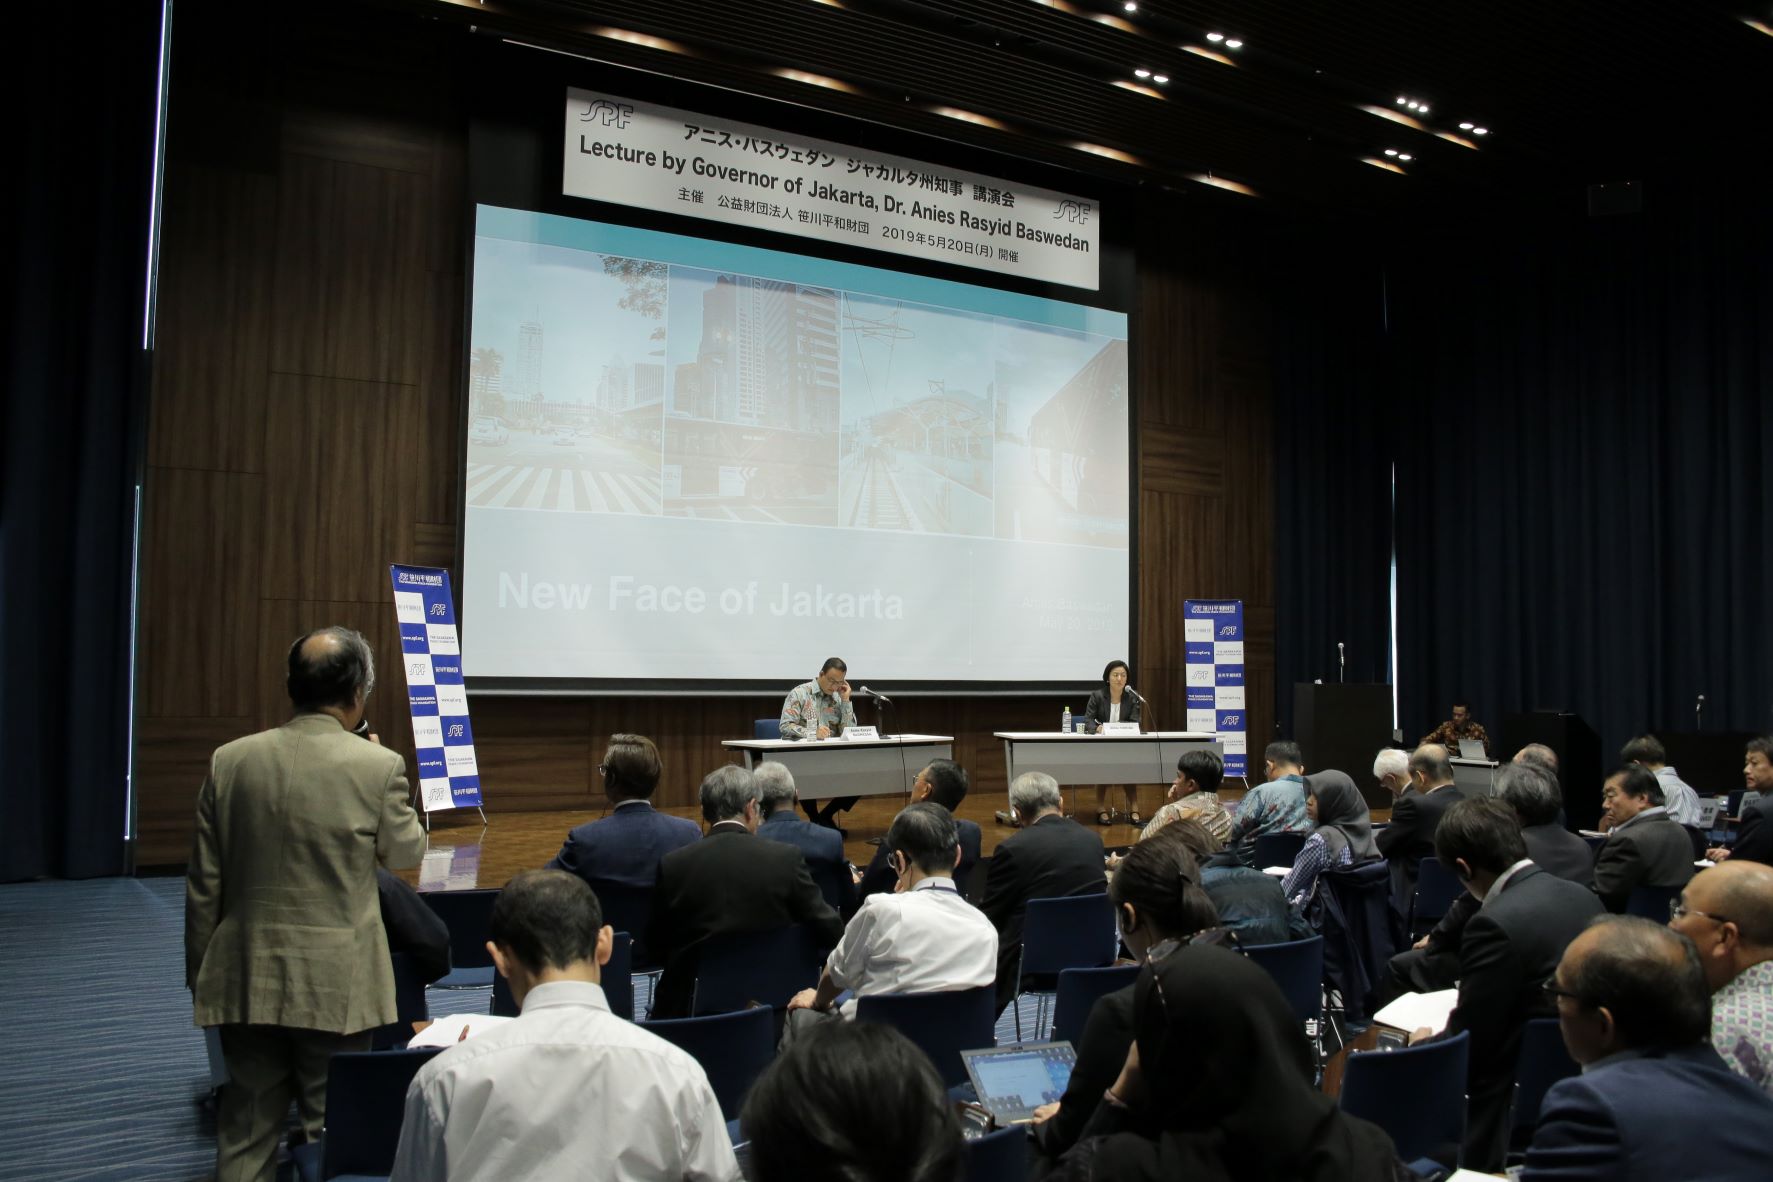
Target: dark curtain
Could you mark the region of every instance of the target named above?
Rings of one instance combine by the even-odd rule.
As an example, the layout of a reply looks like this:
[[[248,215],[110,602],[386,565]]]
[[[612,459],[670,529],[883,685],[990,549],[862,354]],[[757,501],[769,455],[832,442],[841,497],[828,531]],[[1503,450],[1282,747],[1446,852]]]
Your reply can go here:
[[[17,203],[0,236],[4,259],[8,376],[0,512],[0,882],[47,875],[79,877],[121,873],[125,866],[132,518],[146,368],[142,330],[160,16],[159,4],[28,6],[18,12],[11,67],[25,116],[14,127],[9,186]]]
[[[1384,355],[1384,295],[1380,259],[1370,243],[1347,250],[1325,246],[1320,242],[1280,246],[1281,263],[1270,279],[1275,312],[1270,337],[1276,440],[1275,581],[1277,718],[1282,735],[1293,735],[1293,684],[1338,679],[1338,642],[1345,644],[1348,683],[1388,682],[1391,459],[1394,433]],[[1267,740],[1252,736],[1252,755]]]
[[[1395,368],[1399,420],[1398,541],[1402,709],[1407,740],[1422,735],[1462,696],[1493,730],[1507,712],[1545,707],[1577,710],[1597,729],[1608,752],[1644,729],[1691,728],[1696,694],[1706,694],[1710,727],[1769,730],[1773,647],[1767,599],[1773,556],[1773,229],[1762,184],[1712,177],[1704,188],[1651,185],[1643,214],[1569,220],[1439,242],[1418,242],[1395,254],[1389,271],[1390,352]]]

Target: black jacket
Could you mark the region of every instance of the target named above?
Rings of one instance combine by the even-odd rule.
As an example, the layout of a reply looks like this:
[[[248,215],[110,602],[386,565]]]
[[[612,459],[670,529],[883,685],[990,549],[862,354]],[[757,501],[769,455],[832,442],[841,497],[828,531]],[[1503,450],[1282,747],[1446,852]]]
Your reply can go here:
[[[1093,692],[1086,705],[1084,713],[1086,718],[1099,725],[1108,721],[1110,704],[1108,692],[1104,689],[1098,689]],[[1141,722],[1142,700],[1123,691],[1119,721],[1128,722]]]
[[[1758,801],[1742,811],[1739,833],[1731,849],[1731,858],[1773,864],[1773,824],[1762,810],[1762,802]]]
[[[1100,838],[1090,830],[1056,814],[1050,814],[1001,842],[991,859],[981,909],[999,932],[998,997],[1000,1008],[1014,996],[1026,903],[1032,898],[1050,898],[1106,891],[1104,848]]]
[[[1608,910],[1617,913],[1623,912],[1632,890],[1637,886],[1682,887],[1695,873],[1692,839],[1684,828],[1661,814],[1636,820],[1612,830],[1595,854],[1593,888]]]
[[[1102,995],[1093,1005],[1075,1051],[1077,1057],[1056,1115],[1032,1128],[1040,1152],[1050,1159],[1056,1159],[1077,1142],[1106,1090],[1119,1078],[1134,1038],[1134,985]]]
[[[451,966],[450,934],[446,924],[408,884],[379,865],[376,872],[380,913],[391,953],[407,953],[423,984],[429,984],[448,974]]]
[[[1443,785],[1426,794],[1413,790],[1398,797],[1394,803],[1389,824],[1374,835],[1379,852],[1391,862],[1393,897],[1406,912],[1415,888],[1422,859],[1434,855],[1433,837],[1441,819],[1452,805],[1462,799],[1461,793],[1452,785]]]
[[[788,844],[760,839],[729,823],[721,823],[699,842],[668,853],[661,861],[648,930],[648,948],[665,970],[659,980],[651,1016],[657,1018],[683,1017],[689,1013],[700,946],[711,936],[732,933],[759,932],[794,924],[807,924],[820,945],[831,948],[841,937],[844,928],[838,915],[824,900],[798,849]]]

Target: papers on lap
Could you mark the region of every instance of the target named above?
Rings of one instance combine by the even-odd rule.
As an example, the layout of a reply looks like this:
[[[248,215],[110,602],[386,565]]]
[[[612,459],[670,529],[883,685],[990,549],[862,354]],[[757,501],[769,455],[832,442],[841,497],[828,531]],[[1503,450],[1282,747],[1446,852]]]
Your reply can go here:
[[[1374,1017],[1375,1022],[1406,1031],[1414,1031],[1425,1026],[1437,1034],[1444,1030],[1458,999],[1458,989],[1449,989],[1430,993],[1406,993],[1380,1010]]]
[[[508,1017],[485,1014],[464,1014],[441,1017],[414,1036],[408,1045],[412,1048],[445,1047],[483,1033],[512,1019]]]

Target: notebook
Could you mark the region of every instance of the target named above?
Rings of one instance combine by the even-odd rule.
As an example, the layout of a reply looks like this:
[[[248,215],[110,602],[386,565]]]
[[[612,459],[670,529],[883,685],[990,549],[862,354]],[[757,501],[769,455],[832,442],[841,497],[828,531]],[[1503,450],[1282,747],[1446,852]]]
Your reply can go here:
[[[980,1103],[1000,1126],[1031,1119],[1035,1109],[1043,1104],[1057,1102],[1064,1092],[1076,1060],[1075,1050],[1069,1040],[1043,1043],[1014,1044],[1002,1047],[961,1052],[963,1061]]]

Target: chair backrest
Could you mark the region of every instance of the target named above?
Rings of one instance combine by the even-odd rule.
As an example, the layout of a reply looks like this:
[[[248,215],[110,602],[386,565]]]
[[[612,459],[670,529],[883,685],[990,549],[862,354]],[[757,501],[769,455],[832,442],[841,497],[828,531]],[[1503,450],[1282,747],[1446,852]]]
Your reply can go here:
[[[775,1028],[772,1010],[765,1006],[709,1016],[639,1022],[640,1026],[684,1050],[702,1066],[726,1120],[738,1118],[750,1086],[771,1061],[775,1050]]]
[[[1523,1029],[1515,1074],[1512,1127],[1518,1137],[1523,1132],[1529,1133],[1536,1124],[1545,1094],[1553,1084],[1579,1073],[1580,1068],[1569,1055],[1560,1031],[1558,1018],[1529,1018]]]
[[[848,867],[840,863],[836,865],[822,864],[815,868],[809,868],[810,875],[819,889],[824,900],[834,911],[844,912],[845,890],[849,874]]]
[[[995,986],[988,985],[969,989],[933,993],[860,996],[855,1018],[860,1021],[871,1021],[895,1027],[928,1055],[948,1088],[966,1082],[968,1077],[959,1052],[995,1046]]]
[[[1450,1164],[1456,1160],[1466,1124],[1466,1086],[1470,1035],[1464,1031],[1451,1038],[1393,1050],[1349,1054],[1344,1071],[1340,1101],[1344,1111],[1378,1125],[1392,1137],[1400,1160],[1411,1161],[1428,1156]]]
[[[1689,837],[1695,860],[1704,858],[1710,845],[1708,833],[1708,826],[1684,826]]]
[[[1321,935],[1307,939],[1275,944],[1244,946],[1243,950],[1248,957],[1264,969],[1274,979],[1301,1022],[1322,1020],[1325,940]]]
[[[1661,886],[1639,885],[1631,890],[1625,906],[1625,914],[1649,919],[1659,923],[1667,923],[1670,917],[1670,903],[1679,897],[1683,888],[1678,886]]]
[[[754,739],[781,739],[780,722],[779,718],[754,719]]]
[[[1300,833],[1263,833],[1255,838],[1253,850],[1253,866],[1259,870],[1275,866],[1291,866],[1296,861],[1308,835]]]
[[[1025,1126],[1012,1125],[965,1142],[965,1182],[1023,1182],[1029,1175],[1029,1139]]]
[[[1320,876],[1318,899],[1323,903],[1320,932],[1324,939],[1324,981],[1341,997],[1346,1021],[1355,1024],[1365,1023],[1377,988],[1384,981],[1388,962],[1399,946],[1401,921],[1392,905],[1388,864],[1382,859],[1361,864],[1325,870]]]
[[[633,998],[631,940],[627,932],[614,932],[611,956],[601,975],[602,988],[611,1012],[624,1019],[633,1021]],[[516,1017],[519,1012],[508,981],[502,974],[494,974],[489,1012],[497,1016]]]
[[[1465,889],[1455,874],[1436,857],[1430,856],[1422,858],[1418,871],[1417,886],[1411,913],[1413,931],[1423,924],[1436,922],[1445,916],[1452,904]]]
[[[651,957],[646,945],[645,935],[651,916],[653,888],[595,878],[588,880],[600,904],[604,923],[616,930],[630,934],[632,961],[637,970],[644,972],[660,967]]]
[[[410,955],[403,952],[392,952],[391,957],[395,986],[397,1016],[395,1022],[372,1031],[372,1049],[381,1050],[403,1045],[413,1036],[413,1022],[423,1021],[429,1018],[425,986]]]
[[[773,1010],[784,1009],[792,995],[817,983],[822,957],[809,930],[798,924],[761,932],[728,934],[707,939],[699,951],[691,1014],[710,1014],[742,1009],[757,1003]]]
[[[1070,1041],[1075,1047],[1079,1042],[1092,1007],[1099,998],[1133,983],[1137,978],[1140,966],[1135,964],[1092,968],[1068,968],[1059,972],[1054,1009],[1052,1040]]]
[[[496,889],[478,889],[474,890],[425,892],[421,896],[449,930],[452,970],[490,967],[492,963],[486,944],[489,938],[491,913],[500,891]]]
[[[1113,911],[1105,892],[1055,898],[1029,899],[1024,920],[1021,974],[1056,974],[1067,968],[1105,966],[1113,960],[1116,950],[1116,940]]]
[[[436,1048],[340,1053],[332,1056],[327,1072],[325,1133],[322,1150],[322,1178],[331,1178],[341,1174],[387,1175],[391,1172],[403,1120],[407,1090],[418,1070],[440,1051]]]

